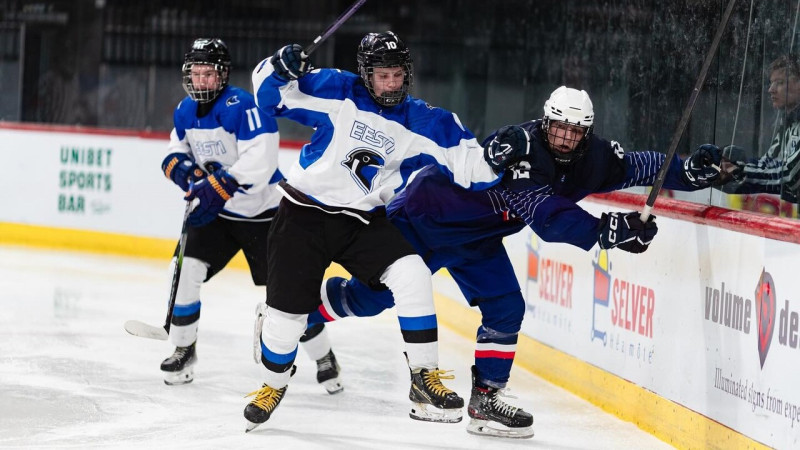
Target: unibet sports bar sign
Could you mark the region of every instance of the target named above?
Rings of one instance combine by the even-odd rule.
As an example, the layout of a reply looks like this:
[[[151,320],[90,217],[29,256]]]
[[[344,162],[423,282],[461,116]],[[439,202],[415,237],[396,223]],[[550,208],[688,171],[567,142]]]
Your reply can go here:
[[[112,148],[71,147],[62,145],[59,152],[60,164],[57,206],[59,214],[104,214],[109,212],[111,208],[110,195],[112,191],[112,181],[111,166],[112,160]]]

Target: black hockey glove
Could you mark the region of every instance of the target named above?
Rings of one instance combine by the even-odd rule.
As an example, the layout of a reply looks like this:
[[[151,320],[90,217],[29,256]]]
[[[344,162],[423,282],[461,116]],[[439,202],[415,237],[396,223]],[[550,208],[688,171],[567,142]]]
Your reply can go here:
[[[647,250],[658,230],[655,220],[655,216],[649,216],[645,224],[640,219],[640,212],[633,212],[625,213],[615,212],[601,215],[598,231],[598,243],[602,249],[618,248],[627,252],[634,253],[641,253]]]
[[[189,185],[193,182],[199,181],[207,175],[194,161],[190,156],[184,153],[176,152],[166,156],[162,163],[161,167],[164,174],[185,192],[189,190]]]
[[[279,49],[273,56],[271,60],[275,73],[281,78],[288,81],[296,80],[306,74],[312,69],[311,64],[311,60],[303,52],[303,48],[298,44],[290,44]]]
[[[493,139],[487,143],[484,149],[484,157],[495,173],[499,173],[511,165],[519,161],[530,153],[530,137],[527,131],[521,127],[516,125],[501,127],[496,133]]]
[[[721,177],[721,170],[720,166],[722,158],[722,153],[718,146],[711,144],[703,144],[688,157],[684,162],[684,177],[686,182],[693,186],[700,188],[709,187]]]

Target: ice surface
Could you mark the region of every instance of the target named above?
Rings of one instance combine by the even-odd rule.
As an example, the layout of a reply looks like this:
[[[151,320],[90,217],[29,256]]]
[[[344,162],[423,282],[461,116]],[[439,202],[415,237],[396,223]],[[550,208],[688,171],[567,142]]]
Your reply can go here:
[[[523,370],[515,368],[509,385],[517,398],[508,401],[534,413],[536,437],[522,441],[469,435],[466,431],[466,418],[459,424],[433,424],[409,419],[408,373],[402,354],[402,341],[393,311],[368,319],[352,319],[328,325],[342,369],[345,392],[331,396],[315,381],[315,364],[301,351],[297,358],[298,369],[279,408],[268,422],[246,435],[243,415],[246,394],[260,387],[262,367],[253,363],[251,341],[254,305],[263,299],[264,289],[253,286],[248,272],[226,269],[204,286],[195,381],[182,387],[163,384],[158,364],[174,350],[169,343],[130,336],[122,328],[127,319],[137,319],[156,325],[163,324],[171,274],[165,261],[0,246],[0,448],[203,448],[336,449],[501,449],[512,448],[573,449],[671,448],[668,444]],[[468,399],[473,343],[443,328],[440,332],[441,368],[454,370],[457,378],[446,384]]]

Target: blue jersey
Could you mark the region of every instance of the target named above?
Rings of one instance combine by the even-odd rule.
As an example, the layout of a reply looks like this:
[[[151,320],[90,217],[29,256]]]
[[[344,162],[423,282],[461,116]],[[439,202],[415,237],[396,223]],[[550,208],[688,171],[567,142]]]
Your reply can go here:
[[[210,162],[217,162],[242,185],[251,185],[245,190],[236,192],[226,203],[221,216],[233,219],[251,218],[269,209],[277,207],[281,197],[276,188],[277,184],[283,177],[278,168],[278,154],[279,138],[276,120],[264,114],[258,109],[251,94],[235,86],[228,86],[219,94],[209,112],[198,118],[198,103],[187,96],[178,105],[173,115],[174,127],[171,133],[168,153],[181,152],[189,155],[201,167]]]
[[[287,82],[274,74],[272,65],[267,57],[252,72],[257,105],[269,114],[290,119],[315,129],[310,142],[303,147],[298,160],[287,174],[288,186],[282,186],[288,199],[302,205],[317,207],[328,212],[349,214],[368,222],[370,213],[383,210],[385,206],[406,184],[411,173],[429,164],[438,166],[451,181],[470,189],[485,189],[500,180],[483,159],[483,150],[470,131],[464,128],[455,114],[409,96],[399,105],[387,108],[375,103],[358,75],[334,69],[320,69],[312,71],[298,80]]]
[[[404,192],[391,203],[387,210],[394,220],[408,221],[416,231],[417,239],[430,250],[477,255],[485,248],[495,245],[502,237],[516,233],[527,224],[545,241],[568,243],[588,250],[596,243],[599,220],[577,205],[578,201],[593,193],[608,192],[634,186],[647,186],[652,184],[665,158],[664,154],[652,151],[625,153],[618,143],[590,134],[586,154],[572,164],[563,166],[555,163],[547,148],[541,132],[541,120],[521,124],[531,134],[531,152],[527,159],[507,170],[501,184],[486,191],[471,192],[448,183],[447,178],[428,168],[420,172]],[[680,158],[674,158],[670,164],[664,184],[665,188],[681,190],[697,190],[684,180]]]

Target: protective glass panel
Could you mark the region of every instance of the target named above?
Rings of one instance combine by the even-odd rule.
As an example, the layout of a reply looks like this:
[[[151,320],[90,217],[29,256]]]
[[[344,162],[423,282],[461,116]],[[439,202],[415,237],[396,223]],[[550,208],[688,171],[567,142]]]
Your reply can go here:
[[[355,71],[357,43],[366,32],[393,30],[408,44],[414,61],[414,96],[457,113],[463,124],[481,140],[498,127],[543,116],[542,103],[561,84],[588,91],[595,107],[595,134],[619,142],[626,151],[650,150],[667,151],[729,0],[679,0],[663,2],[644,0],[509,0],[488,2],[480,0],[412,0],[398,3],[368,2],[312,54],[315,65]],[[56,0],[47,2],[0,1],[0,69],[4,90],[0,119],[169,131],[173,108],[185,94],[179,85],[183,54],[196,36],[213,35],[225,39],[232,56],[231,84],[250,89],[250,70],[287,42],[307,45],[350,5],[351,1],[234,2],[221,9],[217,0],[139,1]],[[763,157],[771,182],[743,182],[690,193],[665,191],[663,195],[708,204],[796,217],[797,173],[792,165],[798,136],[791,90],[770,88],[770,65],[776,58],[796,51],[799,0],[737,1],[692,114],[675,151],[684,158],[702,143],[716,143],[734,161],[757,166]],[[292,122],[281,121],[282,139],[307,140],[311,130]],[[788,87],[795,81],[791,73],[784,80]]]

